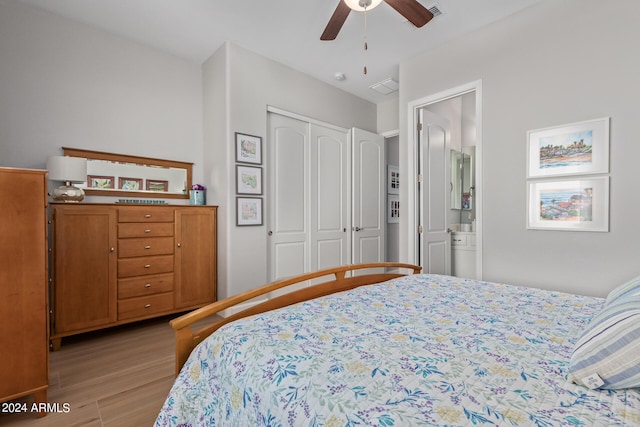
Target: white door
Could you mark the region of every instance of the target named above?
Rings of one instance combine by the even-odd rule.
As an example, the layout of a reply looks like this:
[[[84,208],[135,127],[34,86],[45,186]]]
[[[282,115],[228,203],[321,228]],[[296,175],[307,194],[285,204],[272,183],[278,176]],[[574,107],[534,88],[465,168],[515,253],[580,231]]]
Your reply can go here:
[[[310,128],[310,170],[311,174],[309,195],[311,200],[310,209],[310,256],[310,271],[315,271],[347,264],[350,260],[350,189],[350,172],[348,134],[342,131],[311,123]]]
[[[348,131],[318,124],[274,113],[269,113],[268,167],[269,171],[268,192],[269,280],[274,281],[291,276],[350,263],[350,258],[350,214],[350,172]]]
[[[386,190],[386,172],[384,138],[380,135],[354,128],[352,132],[353,152],[353,253],[352,263],[361,263],[380,262],[385,260]]]
[[[309,177],[309,126],[306,122],[277,114],[269,113],[268,168],[268,199],[269,249],[268,253],[270,281],[301,274],[309,271],[309,201],[308,197]]]
[[[419,261],[424,273],[445,274],[450,274],[451,266],[451,253],[448,217],[450,206],[450,129],[448,120],[421,108],[419,114],[420,129],[418,133],[418,145],[419,149],[418,162],[418,172],[422,182],[418,182]]]

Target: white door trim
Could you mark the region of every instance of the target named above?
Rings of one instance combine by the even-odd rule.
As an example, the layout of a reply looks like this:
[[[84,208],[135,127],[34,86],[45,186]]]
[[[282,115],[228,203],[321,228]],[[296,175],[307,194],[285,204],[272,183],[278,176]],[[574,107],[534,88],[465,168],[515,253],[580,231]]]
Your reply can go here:
[[[275,113],[284,116],[313,124],[318,125],[344,133],[348,133],[351,129],[341,127],[336,125],[315,119],[299,114],[288,111],[271,105],[267,105],[267,112]]]
[[[408,223],[408,262],[417,263],[417,248],[418,242],[417,235],[418,219],[416,214],[417,210],[417,172],[418,150],[417,144],[418,138],[417,124],[419,117],[419,110],[428,105],[462,95],[471,92],[475,92],[476,112],[476,212],[476,278],[481,281],[483,277],[482,261],[483,217],[483,161],[482,138],[482,80],[478,80],[408,102],[407,127],[408,154],[407,170],[403,184],[406,186],[408,196],[406,202],[406,216]]]

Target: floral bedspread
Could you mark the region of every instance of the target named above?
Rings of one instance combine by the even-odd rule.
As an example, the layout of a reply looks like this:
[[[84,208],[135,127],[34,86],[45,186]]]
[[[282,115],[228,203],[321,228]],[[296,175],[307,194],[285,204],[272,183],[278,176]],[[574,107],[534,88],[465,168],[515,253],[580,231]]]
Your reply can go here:
[[[481,425],[520,426],[640,426],[640,390],[612,391],[593,391],[566,381],[566,371],[575,340],[603,303],[603,299],[434,275],[414,275],[333,295],[234,322],[223,327],[196,348],[177,379],[157,419],[156,426],[404,426],[427,425],[450,426]]]

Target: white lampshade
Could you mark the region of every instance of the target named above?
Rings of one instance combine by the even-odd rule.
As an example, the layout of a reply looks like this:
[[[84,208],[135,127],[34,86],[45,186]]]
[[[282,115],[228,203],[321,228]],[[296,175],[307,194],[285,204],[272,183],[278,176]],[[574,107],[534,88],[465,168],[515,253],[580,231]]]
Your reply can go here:
[[[87,160],[83,158],[64,156],[52,156],[47,159],[46,169],[48,170],[48,178],[53,181],[74,182],[85,182],[87,178]]]
[[[363,11],[367,10],[368,11],[374,8],[380,4],[383,0],[343,0],[352,10],[359,11]]]

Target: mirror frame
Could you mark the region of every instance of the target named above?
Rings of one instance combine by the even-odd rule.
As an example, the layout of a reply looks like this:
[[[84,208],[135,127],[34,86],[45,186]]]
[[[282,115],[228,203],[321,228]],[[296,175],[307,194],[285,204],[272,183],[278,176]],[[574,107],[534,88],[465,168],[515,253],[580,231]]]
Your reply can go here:
[[[88,150],[62,147],[65,156],[78,157],[89,159],[114,161],[115,162],[122,162],[175,168],[182,169],[186,169],[187,177],[186,187],[188,191],[192,184],[192,171],[193,163],[152,158]],[[114,191],[107,191],[89,188],[85,188],[83,192],[87,195],[100,196],[126,196],[150,198],[159,198],[188,199],[190,194],[164,193],[144,192],[120,190]]]

